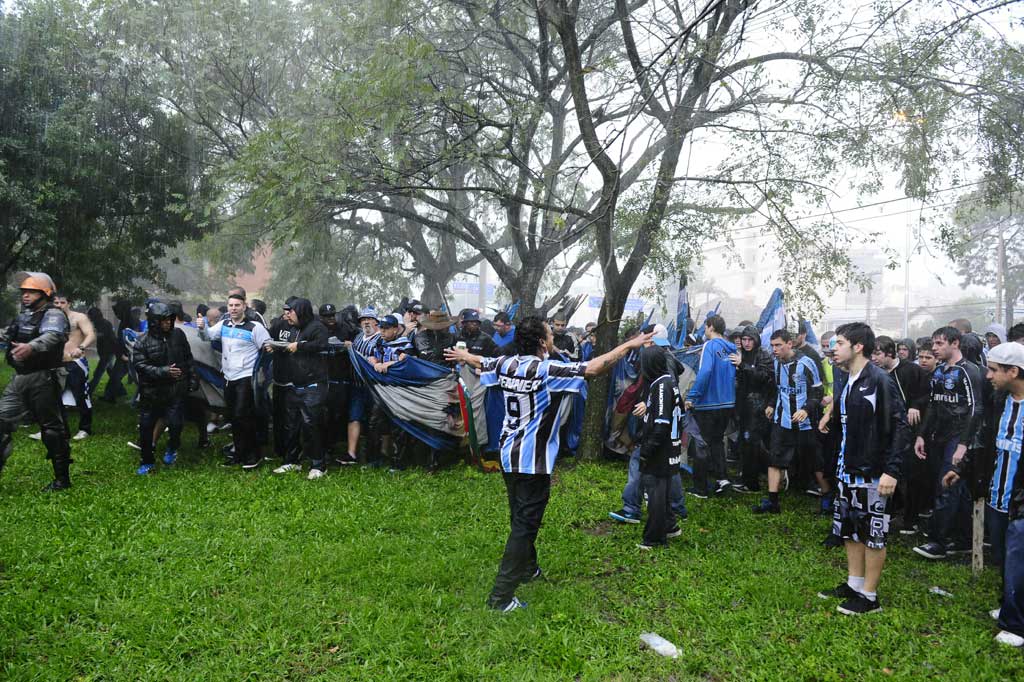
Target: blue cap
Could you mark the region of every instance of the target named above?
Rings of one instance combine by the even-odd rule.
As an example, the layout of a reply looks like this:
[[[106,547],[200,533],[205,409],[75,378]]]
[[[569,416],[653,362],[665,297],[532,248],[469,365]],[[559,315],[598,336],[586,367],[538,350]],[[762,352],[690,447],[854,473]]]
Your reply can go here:
[[[373,306],[367,306],[360,312],[359,316],[359,320],[366,319],[372,319],[378,321],[377,313]]]
[[[462,322],[473,321],[480,321],[480,316],[478,311],[474,310],[466,310],[462,316]]]
[[[381,318],[379,322],[381,328],[399,327],[399,321],[397,317],[393,314],[389,314]]]

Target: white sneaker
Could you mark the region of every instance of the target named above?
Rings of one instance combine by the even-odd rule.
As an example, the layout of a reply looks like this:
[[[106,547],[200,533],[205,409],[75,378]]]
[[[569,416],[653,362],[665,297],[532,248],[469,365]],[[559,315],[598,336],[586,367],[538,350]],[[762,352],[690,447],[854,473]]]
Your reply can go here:
[[[72,440],[78,441],[86,439],[90,434],[80,429],[72,438]]]
[[[295,471],[301,471],[303,467],[299,464],[285,464],[273,470],[273,474],[283,474]]]
[[[1007,631],[1000,631],[995,638],[996,641],[1002,644],[1019,648],[1024,646],[1024,637],[1015,634]]]
[[[314,468],[310,470],[307,476],[307,480],[315,480],[320,478],[324,476],[325,472],[322,470]]]
[[[209,422],[208,424],[207,422],[206,430],[208,434],[213,434],[217,429],[217,425],[213,422]]]
[[[989,611],[989,613],[990,617],[994,620],[998,621],[1001,612],[1001,608],[996,608]]]
[[[34,440],[41,440],[42,436],[41,432],[35,432],[37,433],[30,434],[29,437],[30,438]]]

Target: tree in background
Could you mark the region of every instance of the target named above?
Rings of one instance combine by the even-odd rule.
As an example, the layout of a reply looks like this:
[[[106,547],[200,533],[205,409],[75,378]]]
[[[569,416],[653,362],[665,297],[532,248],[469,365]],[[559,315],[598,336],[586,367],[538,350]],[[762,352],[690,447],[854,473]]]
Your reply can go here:
[[[95,301],[103,291],[141,295],[140,280],[162,280],[155,263],[174,244],[200,236],[210,223],[209,184],[201,172],[203,151],[182,119],[161,107],[158,99],[136,87],[139,74],[118,56],[114,39],[96,28],[86,8],[73,2],[21,2],[9,13],[0,13],[0,278],[6,280],[19,268],[49,271],[59,286],[82,301]]]

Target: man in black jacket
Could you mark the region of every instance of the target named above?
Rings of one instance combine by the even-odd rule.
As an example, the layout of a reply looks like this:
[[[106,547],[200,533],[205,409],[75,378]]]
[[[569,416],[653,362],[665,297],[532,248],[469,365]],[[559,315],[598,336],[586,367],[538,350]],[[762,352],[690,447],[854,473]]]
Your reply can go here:
[[[326,472],[327,467],[321,436],[322,415],[328,392],[328,378],[327,361],[325,353],[328,349],[328,333],[326,327],[315,317],[310,300],[303,298],[293,298],[291,306],[285,310],[284,317],[297,331],[296,337],[275,360],[287,362],[287,373],[292,385],[286,395],[288,434],[289,443],[298,443],[301,435],[302,455],[311,462],[308,480],[320,479]],[[298,465],[298,449],[289,447],[285,464]],[[264,350],[273,350],[272,346],[266,346]]]
[[[833,533],[843,538],[847,554],[848,580],[832,590],[818,594],[823,598],[837,597],[844,600],[837,610],[845,615],[858,615],[881,610],[877,590],[886,555],[890,500],[899,479],[905,450],[909,447],[910,430],[906,420],[906,409],[894,383],[885,372],[868,361],[876,343],[873,331],[865,323],[849,323],[836,329],[835,363],[849,372],[850,377],[831,414],[831,421],[821,424],[824,434],[835,428],[842,432],[836,470],[838,485],[833,521]]]
[[[462,321],[460,333],[458,340],[465,342],[467,350],[472,354],[485,357],[496,357],[498,353],[498,347],[491,336],[481,331],[480,313],[475,310],[465,310],[462,315]]]
[[[979,436],[983,418],[982,379],[979,367],[965,359],[960,350],[961,332],[953,326],[938,329],[932,336],[932,349],[939,363],[930,380],[931,400],[914,446],[917,458],[927,461],[929,468],[929,483],[936,488],[936,501],[929,529],[929,542],[914,548],[916,554],[932,560],[945,559],[949,553],[970,553],[971,521],[971,499],[966,482],[960,481],[946,489],[940,484],[945,474],[959,464]]]
[[[42,440],[54,470],[54,480],[44,489],[49,492],[70,488],[69,469],[71,461],[67,430],[62,411],[60,376],[62,369],[64,347],[70,335],[70,324],[66,315],[51,302],[56,289],[52,280],[46,273],[26,272],[19,275],[22,310],[6,330],[0,332],[0,340],[9,344],[6,355],[7,362],[16,372],[0,396],[0,472],[13,450],[13,434],[20,420],[29,414],[39,426]]]
[[[767,448],[767,438],[770,432],[770,421],[765,415],[765,409],[769,404],[768,398],[773,392],[773,367],[771,355],[761,347],[760,332],[751,324],[740,331],[739,348],[737,352],[730,355],[729,359],[736,368],[737,387],[736,394],[736,409],[742,482],[732,486],[734,490],[741,492],[755,492],[759,490],[759,478],[764,465],[764,453]]]
[[[907,408],[907,419],[909,426],[916,429],[920,425],[931,397],[930,374],[920,366],[900,358],[897,341],[887,336],[879,336],[876,340],[876,347],[871,359],[874,364],[887,371],[894,381]],[[905,458],[903,477],[898,493],[903,499],[903,525],[901,533],[909,535],[915,533],[919,514],[924,511],[931,500],[934,484],[929,478],[927,465],[914,454],[913,450],[908,448]]]
[[[301,466],[297,462],[297,455],[295,451],[299,444],[291,440],[287,414],[287,402],[288,394],[294,384],[288,373],[289,368],[288,355],[282,354],[276,357],[272,365],[272,381],[273,387],[272,398],[273,448],[275,456],[281,458],[284,464],[273,473],[284,473],[295,470],[301,470]],[[288,314],[297,297],[291,296],[286,299],[281,315],[273,319],[268,330],[271,340],[282,343],[289,344],[297,339],[298,330],[290,321]]]
[[[159,420],[164,420],[168,426],[169,440],[163,459],[165,465],[170,466],[175,463],[184,421],[185,398],[198,387],[198,380],[194,370],[192,353],[185,333],[174,327],[175,313],[167,304],[157,301],[149,305],[147,311],[147,331],[138,339],[132,354],[132,364],[139,382],[139,440],[141,461],[136,473],[140,475],[150,474],[154,469],[154,428]]]

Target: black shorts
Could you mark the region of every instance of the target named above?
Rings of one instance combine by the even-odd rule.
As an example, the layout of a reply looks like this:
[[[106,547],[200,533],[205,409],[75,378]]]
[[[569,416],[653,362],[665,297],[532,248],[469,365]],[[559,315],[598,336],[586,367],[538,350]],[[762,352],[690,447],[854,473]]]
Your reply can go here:
[[[820,444],[816,433],[812,430],[786,429],[777,424],[772,423],[769,449],[768,466],[779,469],[788,469],[799,454],[800,461],[809,461],[814,471],[822,471],[823,464]]]
[[[833,513],[833,533],[847,540],[863,544],[870,549],[884,549],[889,530],[890,518],[890,497],[883,497],[878,494],[877,485],[873,484],[861,487],[852,487],[840,480],[838,484]]]

